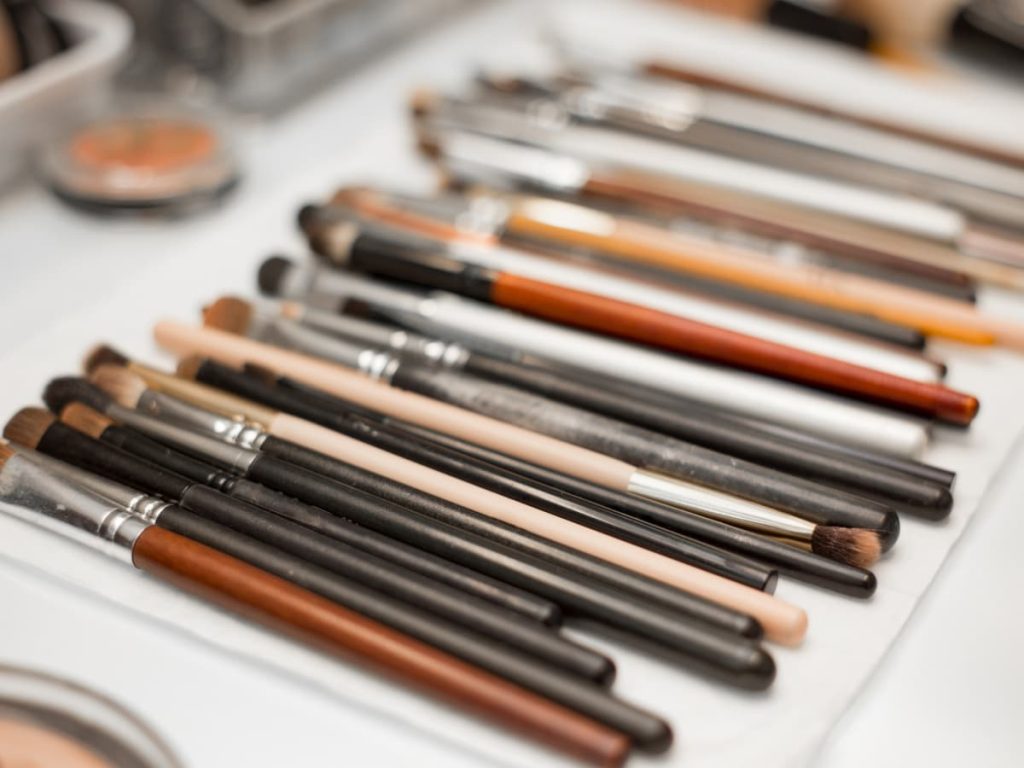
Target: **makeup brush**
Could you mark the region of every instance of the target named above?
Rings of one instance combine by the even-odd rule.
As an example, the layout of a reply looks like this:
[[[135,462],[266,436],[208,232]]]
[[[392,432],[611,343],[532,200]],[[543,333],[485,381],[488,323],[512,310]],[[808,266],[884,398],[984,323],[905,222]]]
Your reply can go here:
[[[807,212],[766,199],[649,173],[593,167],[580,160],[539,147],[516,144],[491,137],[446,129],[421,138],[421,148],[439,163],[449,178],[462,185],[484,184],[631,207],[663,215],[681,215],[719,223],[736,220],[744,229],[763,236],[792,240],[818,250],[872,253],[879,251],[970,275],[974,279],[1014,289],[1024,286],[1024,272],[1016,268],[962,254],[946,243],[937,243],[822,212]],[[554,242],[553,233],[541,227],[518,206],[505,219],[505,229],[525,239]],[[698,253],[739,252],[769,268],[777,268],[756,252],[692,237],[687,246]],[[917,326],[910,317],[894,313],[884,314],[867,305],[850,305],[820,297],[817,302],[838,309],[866,312],[902,324]],[[786,271],[821,273],[821,277],[858,285],[867,278],[804,265]],[[985,344],[984,335],[943,324],[942,332],[963,341]],[[735,282],[728,270],[692,271],[699,276]],[[611,254],[615,252],[582,238],[573,238],[574,246]],[[748,288],[779,293],[768,280],[740,282]],[[642,248],[634,259],[657,264]],[[810,300],[799,293],[785,293],[791,298]],[[959,306],[962,302],[930,296]],[[527,207],[536,208],[538,200],[530,199]],[[868,280],[869,284],[888,285],[880,280]]]
[[[672,651],[683,664],[698,671],[743,687],[760,689],[769,686],[774,675],[774,664],[752,641],[705,628],[680,624],[657,610],[652,613],[641,605],[633,611],[632,624],[622,624],[622,628],[661,645],[664,650]],[[222,465],[245,471],[247,476],[262,479],[272,487],[311,501],[325,510],[338,510],[338,491],[343,487],[273,457],[249,452],[175,426],[159,422],[149,417],[135,414],[133,422],[167,441],[186,446],[192,451],[216,460]],[[615,617],[622,614],[622,598],[608,593],[603,596],[606,614]],[[70,415],[94,431],[102,426],[94,421],[103,417],[92,411],[92,423],[84,423],[82,412],[88,408],[73,403],[64,410],[69,411],[77,405],[79,411]],[[330,512],[311,509],[306,518],[330,519]],[[574,607],[594,605],[584,596],[566,604]],[[351,503],[343,502],[342,513],[351,514]]]
[[[760,632],[758,621],[769,626],[771,636],[791,638],[787,642],[796,642],[805,629],[805,618],[799,610],[776,601],[755,601],[751,609],[759,619],[701,600],[657,580],[650,579],[523,530],[537,526],[530,518],[519,518],[521,528],[512,527],[488,516],[475,514],[447,499],[454,498],[477,503],[480,489],[316,425],[281,413],[268,421],[272,435],[256,429],[239,432],[217,430],[218,415],[210,413],[205,431],[228,443],[255,448],[401,506],[416,513],[510,546],[561,566],[565,571],[585,574],[592,584],[607,584],[630,594],[633,600],[649,600],[740,635],[755,636]],[[205,408],[219,408],[207,394],[209,387],[189,381],[176,380],[181,385],[173,390],[169,381],[166,391]],[[506,574],[504,563],[469,559],[458,561],[518,585],[523,583],[519,572]],[[358,517],[360,523],[426,548],[430,544],[416,538],[432,531],[417,530],[409,540],[400,529],[380,528],[383,512],[372,518]],[[235,397],[231,413],[244,412],[244,402]],[[560,603],[572,603],[575,599],[572,593],[557,596]],[[547,594],[543,583],[535,587],[531,581],[526,588]],[[439,554],[455,557],[461,551],[442,549]],[[268,410],[253,403],[249,410],[256,413]],[[343,514],[363,515],[361,507]],[[746,605],[753,596],[742,592]],[[519,509],[519,505],[504,505],[504,509]],[[462,542],[445,542],[445,548]],[[391,521],[400,528],[405,521]],[[619,549],[629,550],[630,546],[622,543]],[[731,601],[737,601],[741,596],[732,594]],[[190,423],[201,428],[197,420]]]
[[[314,642],[324,651],[364,663],[395,680],[494,721],[573,756],[601,766],[621,765],[629,748],[629,738],[557,704],[360,615],[314,593],[176,533],[159,528],[96,495],[63,482],[5,446],[0,446],[0,500],[6,513],[73,538],[172,584],[306,642]],[[306,564],[293,560],[292,564],[307,569]]]
[[[801,387],[739,371],[719,368],[535,319],[443,292],[424,293],[413,288],[370,280],[359,275],[299,268],[281,257],[273,257],[262,264],[259,277],[263,292],[299,300],[315,296],[366,305],[375,313],[408,328],[462,343],[476,350],[497,350],[503,355],[528,354],[556,365],[568,365],[709,404],[715,407],[897,455],[917,455],[927,443],[927,431],[921,423],[900,415],[845,401]]]
[[[271,310],[290,323],[283,326],[274,321],[275,340],[300,349],[304,348],[289,331],[294,325],[392,351],[404,358],[449,368],[529,391],[701,445],[705,447],[809,479],[900,504],[929,516],[934,508],[938,515],[952,503],[947,484],[929,482],[906,471],[892,470],[823,445],[812,448],[700,404],[676,398],[664,403],[656,393],[631,386],[627,391],[609,379],[563,367],[556,369],[539,365],[539,361],[516,360],[475,352],[458,344],[419,335],[388,324],[321,310],[293,302],[282,302]],[[238,328],[255,308],[240,303]]]
[[[333,534],[335,538],[382,559],[510,611],[552,627],[560,626],[562,619],[561,610],[556,604],[510,585],[359,526],[351,525],[347,527],[338,525]],[[201,411],[202,421],[195,423],[195,408],[177,400],[148,389],[143,379],[137,374],[125,367],[103,364],[95,368],[90,375],[92,382],[122,405],[129,408],[139,407],[140,411],[204,429],[211,425],[209,411]],[[228,494],[300,522],[305,519],[304,506],[289,497],[277,494],[238,478],[227,488],[221,488]],[[173,452],[165,451],[159,464],[198,482],[205,482],[194,473],[197,461]],[[212,427],[217,434],[242,433],[250,427],[236,420],[218,416]],[[107,359],[125,359],[113,350],[109,348]],[[297,506],[290,514],[285,515],[281,510]]]
[[[425,241],[415,244],[381,229],[365,228],[353,222],[335,222],[328,237],[319,232],[311,240],[314,249],[336,266],[350,268],[379,277],[407,282],[431,289],[444,290],[558,323],[608,335],[782,379],[958,425],[968,425],[978,411],[978,399],[937,384],[917,381],[738,333],[643,306],[481,265],[469,257],[451,258],[444,242]]]
[[[634,464],[637,471],[660,471],[680,480],[688,493],[681,490],[674,503],[687,509],[756,530],[774,532],[803,521],[793,521],[768,506],[801,516],[823,525],[867,528],[885,534],[887,546],[895,542],[899,522],[894,512],[880,504],[845,494],[690,444],[506,386],[464,374],[416,364],[376,349],[364,348],[324,336],[309,347],[300,348],[358,370],[378,380],[514,424]],[[234,332],[248,331],[246,304],[227,297],[207,307],[204,325]],[[204,380],[266,403],[275,394],[239,391],[245,385],[236,372],[206,361],[199,366],[212,369],[198,376]],[[303,406],[284,395],[269,403],[292,413]],[[759,502],[754,504],[711,492],[712,500],[707,497],[707,487]],[[820,554],[835,552],[831,536],[822,538]],[[317,422],[317,412],[297,412]],[[325,424],[344,431],[344,422]],[[877,542],[867,550],[877,550]]]
[[[499,195],[475,192],[471,195],[450,195],[422,198],[357,187],[338,190],[327,206],[304,206],[298,216],[300,226],[309,238],[319,238],[335,224],[355,216],[386,226],[444,241],[450,256],[475,260],[486,266],[645,306],[730,330],[919,380],[935,382],[942,377],[941,366],[920,354],[747,307],[698,295],[693,288],[645,278],[643,274],[608,267],[608,262],[547,248],[541,256],[518,247],[503,247],[496,235],[482,242],[478,232],[503,233],[502,222],[509,205]],[[436,231],[445,222],[451,231]],[[329,237],[324,244],[330,249]]]
[[[359,585],[347,606],[502,675],[517,676],[517,665],[501,653],[508,648],[513,657],[519,652],[585,679],[607,681],[615,672],[609,659],[540,628],[438,584],[433,584],[316,532],[278,518],[251,505],[190,482],[157,466],[84,437],[100,435],[112,422],[80,403],[69,403],[65,417],[74,430],[65,429],[37,413],[25,412],[11,421],[11,440],[82,466],[81,450],[93,450],[90,469],[179,500],[186,510],[325,569]],[[394,609],[387,615],[374,613],[358,591],[365,586],[374,594],[389,595],[399,604],[377,601]],[[424,607],[437,617],[437,622],[403,624],[401,605]],[[54,447],[52,432],[62,435],[69,445]],[[210,482],[229,486],[233,479],[224,474]],[[466,636],[479,640],[465,642]]]

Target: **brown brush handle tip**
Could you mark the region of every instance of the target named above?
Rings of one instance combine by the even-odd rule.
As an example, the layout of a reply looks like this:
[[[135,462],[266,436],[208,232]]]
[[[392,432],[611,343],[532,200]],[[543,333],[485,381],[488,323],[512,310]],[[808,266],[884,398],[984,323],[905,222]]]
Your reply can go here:
[[[944,390],[936,402],[936,414],[938,418],[949,423],[964,426],[969,426],[980,410],[980,402],[976,397],[951,390]]]
[[[179,587],[309,643],[325,651],[364,662],[391,677],[590,764],[611,767],[623,765],[631,747],[628,737],[562,706],[366,618],[298,586],[178,534],[151,525],[137,538],[132,551],[135,566]]]

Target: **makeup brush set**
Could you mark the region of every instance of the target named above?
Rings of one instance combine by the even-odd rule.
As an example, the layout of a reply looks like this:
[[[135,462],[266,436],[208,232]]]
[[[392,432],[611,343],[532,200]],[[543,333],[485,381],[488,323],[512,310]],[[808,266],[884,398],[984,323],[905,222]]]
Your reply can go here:
[[[297,213],[310,258],[269,255],[257,271],[260,300],[223,296],[204,307],[201,324],[159,321],[153,336],[179,363],[167,371],[102,344],[87,354],[83,375],[54,378],[42,393],[46,408],[26,407],[7,421],[0,453],[0,497],[5,512],[80,539],[152,575],[583,761],[618,766],[633,749],[656,754],[670,749],[673,729],[662,717],[615,694],[615,659],[560,629],[563,622],[610,635],[703,680],[744,691],[765,691],[777,676],[771,648],[800,646],[810,619],[802,607],[773,595],[781,578],[848,598],[871,599],[905,516],[940,522],[952,510],[955,470],[921,460],[929,444],[971,427],[980,401],[955,387],[958,372],[927,349],[929,339],[979,346],[1024,347],[1024,326],[979,307],[978,291],[1024,287],[1024,159],[947,137],[854,118],[661,62],[625,69],[598,67],[568,54],[565,70],[544,76],[483,72],[464,96],[419,92],[411,102],[419,144],[447,184],[427,196],[371,186],[348,186]]]

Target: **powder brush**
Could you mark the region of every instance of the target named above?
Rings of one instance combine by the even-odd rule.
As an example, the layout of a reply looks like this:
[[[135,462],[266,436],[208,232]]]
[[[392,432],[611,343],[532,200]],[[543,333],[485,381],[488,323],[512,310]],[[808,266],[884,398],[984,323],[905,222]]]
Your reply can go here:
[[[268,422],[269,434],[256,429],[242,433],[216,431],[217,414],[210,414],[206,431],[229,443],[242,439],[244,444],[300,465],[366,493],[370,493],[448,525],[453,525],[561,565],[567,571],[585,573],[591,583],[608,584],[633,596],[632,600],[648,599],[733,632],[750,636],[760,631],[758,622],[765,624],[767,636],[796,643],[806,630],[806,618],[800,610],[769,597],[767,603],[743,591],[742,603],[758,620],[711,603],[695,603],[691,596],[659,581],[584,554],[577,550],[523,530],[536,527],[529,518],[516,517],[518,527],[507,526],[484,505],[480,516],[451,500],[463,501],[472,508],[480,498],[478,490],[462,481],[415,464],[326,428],[280,413]],[[205,394],[210,388],[187,380],[172,393],[204,408],[217,408]],[[522,584],[521,573],[506,574],[506,563],[470,559],[459,561],[513,583]],[[442,554],[456,558],[455,542],[447,542]],[[359,518],[365,524],[377,528],[382,517]],[[429,531],[420,530],[411,541],[418,546],[428,547],[430,543],[414,538]],[[578,596],[571,591],[557,599],[572,602]],[[233,413],[245,402],[234,396]],[[403,531],[387,528],[387,534],[403,537]],[[723,602],[737,602],[741,595],[731,595]],[[545,591],[546,585],[531,586],[531,591]],[[504,504],[503,509],[518,509],[521,505]],[[631,547],[620,542],[619,554]],[[252,404],[253,412],[268,410]],[[400,527],[405,520],[391,520]],[[191,425],[202,428],[197,420]]]
[[[633,623],[629,630],[671,652],[685,665],[712,676],[743,687],[760,689],[769,685],[774,675],[774,666],[768,656],[749,640],[706,630],[696,626],[683,629],[682,625],[658,620],[658,616],[649,616]],[[249,452],[175,426],[159,422],[147,416],[135,415],[131,421],[158,435],[165,441],[186,446],[193,452],[245,473],[249,477],[261,479],[278,489],[311,501],[328,510],[338,509],[334,503],[336,484],[273,457]],[[623,727],[642,744],[651,740],[627,724],[616,721],[616,727]],[[554,688],[542,688],[543,692],[560,700],[564,694],[558,681],[553,681]],[[325,518],[331,517],[328,511],[312,510],[310,514]],[[510,669],[503,674],[516,674],[516,669]],[[530,682],[533,687],[545,684]],[[345,511],[351,511],[351,506],[346,504]],[[672,625],[682,631],[672,631]],[[137,439],[133,447],[140,447]]]
[[[314,238],[314,247],[335,266],[350,268],[379,277],[413,283],[430,289],[445,290],[539,318],[782,379],[958,425],[968,425],[977,413],[978,399],[937,384],[918,381],[732,331],[644,306],[482,265],[475,254],[453,254],[443,242],[424,240],[415,244],[377,228],[367,228],[352,222],[334,222],[330,238]]]
[[[378,380],[579,445],[636,465],[637,470],[665,472],[681,481],[673,505],[763,532],[787,531],[795,538],[792,526],[804,526],[766,506],[782,509],[824,525],[872,529],[878,533],[849,532],[850,539],[865,540],[857,546],[836,545],[838,539],[846,540],[847,530],[821,533],[816,544],[822,554],[843,551],[862,552],[862,558],[877,557],[879,535],[884,536],[887,548],[896,540],[899,528],[897,515],[884,506],[832,490],[661,435],[506,386],[464,374],[421,365],[384,352],[324,337],[305,346],[306,338],[298,340],[301,350],[342,363]],[[235,372],[205,361],[196,373],[204,380],[265,402],[277,395],[275,406],[293,412],[304,405],[288,393],[232,389],[249,384]],[[234,299],[217,301],[206,310],[205,325],[244,333],[245,310]],[[707,494],[699,485],[760,502],[752,504],[720,494]],[[316,410],[298,414],[317,421]],[[629,486],[635,493],[642,484],[638,479]],[[344,430],[344,421],[326,424]],[[873,560],[856,561],[856,565],[870,565]]]
[[[550,701],[346,609],[307,590],[187,538],[148,523],[95,494],[62,481],[5,446],[0,446],[0,500],[6,513],[74,539],[192,593],[305,642],[315,642],[320,650],[365,664],[395,680],[519,732],[539,742],[599,766],[622,765],[630,747],[627,737]]]
[[[444,292],[425,292],[414,287],[377,281],[352,273],[301,268],[281,257],[271,257],[260,267],[260,288],[266,293],[296,300],[332,300],[369,308],[374,313],[415,331],[435,335],[484,351],[497,350],[499,354],[528,354],[556,365],[565,365],[638,384],[736,413],[889,453],[915,456],[927,445],[928,434],[924,424],[909,417],[749,373],[709,365],[529,317]]]

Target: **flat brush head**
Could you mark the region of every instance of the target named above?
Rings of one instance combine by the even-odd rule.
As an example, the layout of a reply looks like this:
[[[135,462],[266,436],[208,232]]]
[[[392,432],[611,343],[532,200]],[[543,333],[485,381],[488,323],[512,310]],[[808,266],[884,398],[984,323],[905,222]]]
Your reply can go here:
[[[2,435],[11,442],[30,448],[36,448],[48,429],[57,420],[52,414],[43,408],[35,407],[26,407],[17,412],[6,424]]]
[[[142,377],[125,367],[113,365],[101,365],[91,372],[89,378],[91,382],[121,405],[128,408],[134,409],[142,396],[148,389],[146,382]]]
[[[193,355],[180,360],[177,367],[176,372],[179,377],[190,380],[195,380],[200,367],[201,367],[205,360],[202,356]]]
[[[129,358],[108,345],[100,344],[90,350],[83,360],[83,369],[86,373],[90,373],[95,369],[102,365],[117,365],[124,366],[131,362]]]
[[[254,314],[252,305],[248,302],[237,297],[225,296],[218,299],[203,309],[203,326],[220,330],[243,336],[247,334],[251,326]]]
[[[114,424],[112,420],[81,402],[72,402],[62,410],[60,416],[62,422],[75,429],[94,438],[99,439],[105,430]]]
[[[52,380],[46,387],[43,394],[43,401],[52,412],[59,413],[71,402],[80,401],[99,411],[105,411],[113,402],[111,397],[86,379],[82,377],[60,377]]]
[[[265,295],[275,296],[279,294],[281,284],[288,273],[293,267],[293,263],[287,258],[278,255],[274,255],[267,258],[260,266],[257,279],[259,290]]]
[[[830,526],[817,526],[812,534],[811,545],[814,552],[825,557],[860,568],[868,568],[878,560],[882,552],[879,535],[874,531],[862,529]]]

